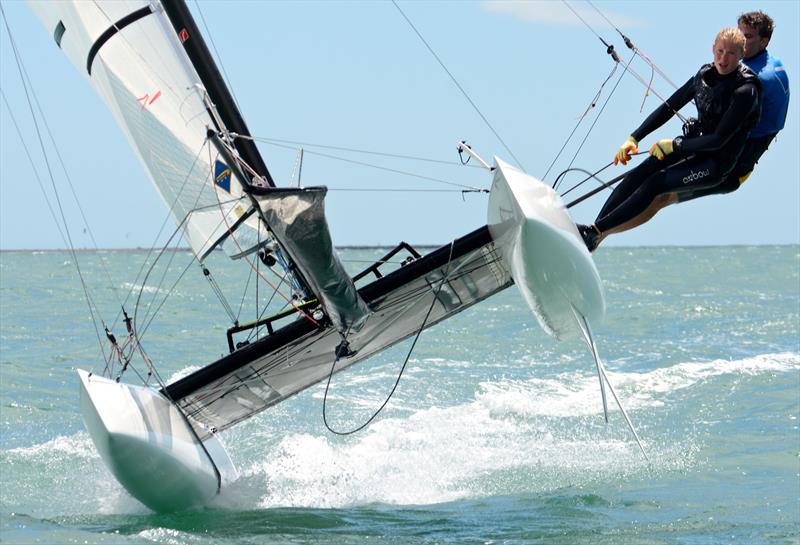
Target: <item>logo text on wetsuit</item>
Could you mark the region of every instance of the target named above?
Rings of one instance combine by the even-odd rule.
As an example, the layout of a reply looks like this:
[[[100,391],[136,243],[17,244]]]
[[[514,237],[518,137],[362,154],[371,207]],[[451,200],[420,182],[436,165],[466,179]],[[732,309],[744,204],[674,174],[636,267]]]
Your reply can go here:
[[[706,169],[698,172],[690,171],[690,174],[682,178],[682,182],[685,184],[695,181],[710,175],[710,169]]]

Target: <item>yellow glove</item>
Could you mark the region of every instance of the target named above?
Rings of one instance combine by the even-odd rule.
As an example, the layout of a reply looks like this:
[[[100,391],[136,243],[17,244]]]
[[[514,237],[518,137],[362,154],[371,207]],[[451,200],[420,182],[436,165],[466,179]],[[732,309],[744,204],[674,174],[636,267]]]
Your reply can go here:
[[[650,155],[655,157],[660,160],[664,160],[665,156],[671,154],[673,151],[673,140],[669,139],[662,139],[657,142],[651,147],[650,151]]]
[[[630,135],[627,140],[620,147],[614,158],[614,166],[621,162],[625,166],[631,159],[631,153],[638,153],[637,144],[639,143]]]

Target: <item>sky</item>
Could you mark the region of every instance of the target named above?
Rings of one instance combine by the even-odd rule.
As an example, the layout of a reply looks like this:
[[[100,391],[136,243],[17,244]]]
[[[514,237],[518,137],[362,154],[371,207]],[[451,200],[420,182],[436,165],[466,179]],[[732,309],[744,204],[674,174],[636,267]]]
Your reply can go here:
[[[570,165],[593,172],[607,166],[621,143],[660,101],[630,74],[617,70],[604,87],[595,107],[578,123],[614,66],[598,37],[614,45],[626,62],[631,56],[616,31],[588,2],[569,1],[586,25],[561,1],[508,2],[397,2],[380,1],[342,2],[227,1],[205,0],[189,4],[231,87],[252,134],[268,141],[258,144],[277,185],[297,185],[299,147],[303,147],[302,185],[328,185],[327,215],[335,245],[441,244],[486,224],[487,194],[460,190],[491,187],[491,174],[473,165],[461,166],[456,151],[457,141],[466,140],[487,162],[496,156],[550,183]],[[4,22],[0,31],[0,82],[5,100],[0,105],[0,250],[66,247],[43,193],[52,198],[54,183],[76,248],[130,248],[156,245],[167,210],[112,117],[81,74],[67,60],[24,2],[1,0],[4,13],[61,159],[51,152],[52,181],[45,166]],[[711,45],[719,28],[735,25],[739,13],[758,8],[773,16],[777,27],[768,51],[784,60],[793,93],[786,126],[742,189],[730,195],[711,197],[668,208],[643,227],[608,239],[606,244],[628,246],[689,245],[800,244],[800,3],[791,1],[729,2],[635,2],[597,1],[593,4],[679,86],[711,59]],[[604,192],[569,211],[577,222],[591,222],[609,192]],[[681,132],[675,119],[643,141],[641,148]],[[655,75],[652,89],[665,98],[673,90],[669,82]],[[647,81],[651,76],[650,68],[638,58],[630,66]],[[578,129],[546,177],[546,172],[576,125]],[[564,177],[563,189],[586,177],[577,172]],[[623,167],[609,167],[599,175],[605,179],[623,172]],[[591,180],[568,197],[593,187]]]

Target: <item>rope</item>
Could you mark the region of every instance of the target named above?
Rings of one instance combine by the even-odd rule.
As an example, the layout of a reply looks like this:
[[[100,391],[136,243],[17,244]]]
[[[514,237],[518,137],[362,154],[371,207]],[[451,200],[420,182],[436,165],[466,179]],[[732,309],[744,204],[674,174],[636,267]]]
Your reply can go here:
[[[622,38],[627,47],[633,51],[648,64],[657,73],[674,88],[678,87],[652,60],[652,59],[645,54],[610,20],[591,0],[586,0],[588,4],[598,12],[598,14],[616,30]]]
[[[646,96],[650,91],[666,105],[672,110],[673,114],[677,116],[684,124],[688,120],[678,111],[673,108],[648,82],[631,67],[629,63],[623,73],[628,72],[632,74],[646,89]],[[613,46],[608,44],[586,21],[566,0],[561,0],[589,30],[606,46],[609,53],[613,52]],[[638,53],[638,48],[635,48],[628,38],[617,29],[617,30],[626,42],[626,45],[634,51],[634,55]],[[651,69],[658,69],[647,56],[640,55],[651,67]],[[611,55],[618,64],[620,61],[616,54]]]
[[[319,327],[319,323],[304,309],[294,303],[294,299],[280,292],[278,287],[274,286],[258,269],[257,261],[255,256],[252,261],[244,256],[244,261],[253,269],[260,278],[291,305],[299,313],[316,327]],[[214,193],[217,198],[217,202],[222,219],[218,225],[219,227],[224,223],[230,236],[234,243],[238,249],[240,254],[244,255],[244,250],[241,246],[238,239],[233,235],[233,227],[228,220],[228,216],[222,207],[223,203],[219,198],[219,194],[215,191]],[[212,168],[213,162],[211,159],[211,147],[209,143],[209,175],[213,174]],[[245,161],[238,159],[239,164],[249,169],[249,167]],[[253,207],[258,207],[258,204],[253,197],[252,202]],[[264,227],[269,228],[265,221],[262,219]],[[233,153],[232,157],[237,157]],[[291,272],[287,270],[287,274]]]
[[[587,111],[581,116],[554,159],[551,163],[542,179],[544,180],[547,176],[558,159],[561,155],[585,117],[589,110],[595,107],[595,102],[599,97],[603,88],[613,75],[619,63],[615,62],[614,68],[601,86]],[[625,72],[620,75],[610,93],[606,99],[592,124],[587,132],[569,163],[568,169],[572,167],[576,158],[599,120],[614,93],[617,89]],[[627,62],[626,71],[633,58]]]
[[[561,172],[554,183],[553,189],[556,189],[562,178],[569,172],[581,172],[588,175],[587,177],[576,184],[560,195],[562,198],[581,185],[590,179],[594,178],[602,183],[606,183],[596,177],[598,174],[613,164],[613,161],[597,171],[591,172],[581,168],[570,168]]]
[[[633,57],[631,57],[626,66],[624,71],[620,75],[611,91],[607,97],[601,108],[590,127],[574,154],[567,168],[571,168],[582,148],[585,144],[589,136],[593,130],[618,87],[624,75],[633,59]]]
[[[421,34],[408,17],[399,6],[396,0],[391,0],[396,8],[409,25],[453,82],[462,94],[509,154],[523,171],[526,170],[522,164],[513,153],[509,147],[480,110],[464,89]]]
[[[335,370],[336,365],[343,354],[342,348],[347,349],[346,335],[336,352],[336,357],[332,365],[326,385],[324,394],[322,411],[323,421],[326,427],[331,433],[341,436],[346,436],[354,434],[366,428],[380,413],[388,403],[394,394],[397,388],[419,338],[425,326],[437,300],[441,289],[448,280],[454,247],[454,242],[451,242],[447,264],[440,283],[435,292],[430,305],[421,324],[414,337],[414,339],[401,367],[396,380],[391,390],[379,408],[364,423],[357,427],[347,431],[342,431],[334,430],[328,422],[326,408],[329,389],[331,380]]]

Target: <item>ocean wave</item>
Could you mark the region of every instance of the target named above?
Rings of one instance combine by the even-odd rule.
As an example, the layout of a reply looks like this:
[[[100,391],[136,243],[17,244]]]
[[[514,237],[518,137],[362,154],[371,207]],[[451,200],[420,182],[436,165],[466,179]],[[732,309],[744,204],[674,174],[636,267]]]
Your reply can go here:
[[[148,541],[170,545],[186,545],[194,543],[208,543],[208,539],[204,536],[200,535],[196,535],[175,529],[167,528],[153,528],[140,531],[136,536],[140,538]]]
[[[20,447],[7,450],[2,453],[11,458],[30,459],[42,458],[51,459],[55,456],[64,456],[77,457],[83,459],[99,458],[99,457],[87,432],[80,432],[70,436],[60,436],[40,444],[27,447]]]
[[[175,372],[167,379],[166,384],[172,384],[185,377],[201,369],[201,366],[192,365],[184,368]]]
[[[386,418],[373,424],[362,434],[346,438],[306,433],[286,434],[275,444],[264,443],[259,453],[251,456],[250,463],[240,466],[241,477],[223,495],[220,501],[228,507],[251,508],[254,502],[259,508],[290,507],[337,508],[371,504],[420,505],[456,501],[462,499],[522,493],[546,493],[566,487],[589,485],[600,480],[605,483],[630,476],[682,470],[693,465],[701,443],[688,433],[678,440],[649,432],[643,443],[655,464],[648,465],[622,423],[614,423],[613,429],[603,425],[602,418],[576,418],[559,422],[537,418],[519,418],[496,412],[481,399],[451,407],[420,410],[404,418]]]
[[[800,371],[800,353],[778,353],[761,355],[740,360],[714,360],[706,362],[686,362],[644,373],[616,372],[607,369],[607,374],[627,409],[663,406],[665,394],[690,387],[713,377],[725,375],[747,375],[752,376],[768,373]],[[533,378],[526,380],[504,380],[482,383],[477,398],[494,412],[504,414],[559,416],[591,415],[602,413],[599,389],[599,380],[596,374],[585,372],[572,372],[545,379]]]
[[[115,479],[100,458],[88,433],[84,431],[67,436],[60,436],[40,444],[0,451],[0,463],[14,475],[13,481],[6,481],[4,476],[0,494],[2,498],[13,497],[13,503],[17,509],[41,517],[61,516],[67,513],[146,513],[146,508],[130,496]]]
[[[167,291],[155,286],[148,286],[146,285],[142,287],[141,285],[130,282],[124,282],[121,287],[121,289],[133,292],[138,293],[140,289],[144,293],[163,293]]]
[[[779,353],[732,361],[686,362],[644,373],[607,372],[638,428],[651,462],[645,460],[610,399],[611,424],[604,425],[597,376],[590,373],[570,373],[547,379],[503,380],[482,383],[471,401],[452,406],[427,408],[375,422],[361,434],[342,438],[323,433],[286,433],[275,442],[254,443],[249,449],[249,460],[240,461],[241,478],[226,491],[220,501],[229,507],[246,508],[298,507],[333,508],[372,504],[424,505],[492,495],[552,492],[566,487],[605,486],[616,481],[687,470],[702,463],[703,426],[664,426],[652,409],[663,406],[666,392],[687,388],[714,377],[724,375],[757,375],[800,370],[800,354]],[[651,418],[635,418],[646,410]]]

